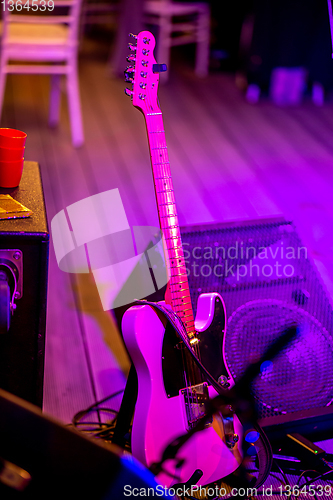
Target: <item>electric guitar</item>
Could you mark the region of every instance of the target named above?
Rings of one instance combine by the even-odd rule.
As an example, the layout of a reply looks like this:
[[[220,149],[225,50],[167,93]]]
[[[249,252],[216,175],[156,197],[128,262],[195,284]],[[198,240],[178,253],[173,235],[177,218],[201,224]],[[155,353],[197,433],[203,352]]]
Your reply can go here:
[[[160,70],[165,70],[165,66],[157,64],[154,58],[155,39],[149,31],[142,31],[135,37],[137,43],[128,44],[132,52],[128,59],[131,64],[125,71],[126,81],[132,83],[132,90],[126,88],[125,93],[131,96],[133,105],[142,111],[146,122],[155,190],[160,224],[163,238],[168,280],[165,302],[180,318],[186,330],[189,347],[185,347],[163,316],[150,305],[136,305],[127,310],[122,319],[122,332],[124,340],[138,375],[138,395],[132,427],[131,441],[132,455],[148,467],[159,461],[166,446],[177,437],[189,431],[204,414],[204,404],[207,399],[216,396],[217,392],[204,381],[188,350],[193,349],[200,358],[201,335],[207,339],[218,337],[223,338],[225,327],[225,306],[219,293],[202,294],[198,299],[197,314],[194,320],[183,250],[182,245],[161,111],[157,102],[157,94]],[[177,457],[165,461],[163,470],[158,476],[158,481],[166,486],[194,481],[199,487],[217,481],[233,472],[241,464],[242,456],[240,447],[242,430],[237,416],[227,417],[219,414],[201,431],[194,434],[179,451]],[[217,355],[222,359],[223,371],[220,378],[222,386],[227,387],[234,384],[224,359],[222,351]]]

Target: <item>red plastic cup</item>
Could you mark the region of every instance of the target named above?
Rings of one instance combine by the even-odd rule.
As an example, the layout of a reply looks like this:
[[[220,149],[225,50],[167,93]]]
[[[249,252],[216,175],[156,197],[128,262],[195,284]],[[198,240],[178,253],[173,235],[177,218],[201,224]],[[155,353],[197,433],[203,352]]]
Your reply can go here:
[[[0,161],[0,187],[5,188],[11,188],[16,187],[19,185],[22,175],[24,159],[16,161]]]
[[[23,159],[24,155],[25,148],[6,148],[0,147],[0,161],[17,161]]]
[[[7,148],[21,148],[25,147],[25,145],[27,134],[24,132],[15,129],[7,128],[0,128],[0,147]]]

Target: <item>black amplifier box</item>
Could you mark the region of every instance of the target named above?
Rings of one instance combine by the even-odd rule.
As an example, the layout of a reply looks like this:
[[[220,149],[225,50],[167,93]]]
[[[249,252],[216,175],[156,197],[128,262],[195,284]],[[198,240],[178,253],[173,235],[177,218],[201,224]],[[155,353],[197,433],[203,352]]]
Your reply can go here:
[[[21,181],[19,187],[13,189],[1,188],[0,194],[8,194],[14,199],[32,211],[32,215],[27,218],[0,220],[0,270],[4,271],[9,270],[9,274],[13,274],[14,285],[10,291],[10,300],[14,299],[14,310],[7,317],[7,328],[4,320],[7,297],[0,296],[1,304],[0,366],[0,388],[16,395],[40,407],[42,407],[45,341],[49,237],[41,178],[38,164],[34,162],[25,162]]]

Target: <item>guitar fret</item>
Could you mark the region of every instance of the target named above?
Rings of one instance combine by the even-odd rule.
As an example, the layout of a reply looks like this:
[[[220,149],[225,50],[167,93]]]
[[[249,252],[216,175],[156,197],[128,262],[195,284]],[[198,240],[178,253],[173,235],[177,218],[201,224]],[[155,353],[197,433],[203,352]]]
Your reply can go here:
[[[188,308],[184,309],[182,308],[183,315],[187,317],[188,315],[189,317],[188,313],[186,316],[185,312],[187,311],[191,311],[192,313],[192,308]]]
[[[178,296],[180,297],[175,297],[173,300],[175,301],[176,305],[186,306],[187,304],[191,303],[191,298],[189,294],[186,294],[182,295]],[[176,303],[176,301],[179,301],[179,303]],[[188,301],[184,301],[187,299],[188,299]]]
[[[176,207],[174,198],[173,193],[168,193],[170,194],[161,194],[157,196],[158,202],[158,206],[171,205],[175,205]]]
[[[177,302],[177,298],[173,299],[173,307],[176,308],[181,308],[187,305],[191,306],[190,307],[189,309],[192,311],[191,301],[185,302]]]
[[[188,281],[183,281],[177,280],[177,283],[171,283],[170,286],[173,287],[178,287],[183,290],[188,289],[188,284],[187,286]],[[185,287],[186,288],[181,288],[184,283]]]
[[[161,219],[162,218],[174,217],[178,215],[175,213],[171,213],[164,215],[160,215]]]
[[[184,289],[182,290],[170,290],[171,295],[176,295],[176,297],[173,297],[172,300],[178,300],[182,297],[188,298],[192,298],[191,297],[189,289]],[[185,295],[178,295],[181,293],[185,293]]]
[[[175,243],[174,249],[175,248],[180,248],[182,247],[181,243],[181,239],[180,235],[168,236],[166,235],[167,227],[164,232],[165,240],[169,240],[170,241],[166,242],[170,244],[170,247],[167,248],[172,248]],[[178,239],[180,241],[175,241]]]
[[[174,229],[179,228],[179,227],[178,223],[177,225],[171,225],[163,227],[162,226],[163,231],[165,229],[172,228],[176,228]]]
[[[179,225],[177,224],[171,225],[173,224],[169,224],[169,225],[162,226],[162,233],[164,229],[168,229],[175,228],[173,229],[179,228]],[[160,222],[164,222],[166,221],[162,221]]]
[[[170,286],[174,287],[179,286],[178,291],[181,292],[187,292],[189,289],[189,287],[186,273],[184,273],[178,276],[171,276],[169,280]],[[181,276],[182,277],[185,277],[185,280],[180,281]]]
[[[173,302],[173,307],[178,308],[179,312],[180,310],[182,311],[187,311],[185,315],[185,312],[184,312],[184,316],[186,316],[188,319],[191,315],[192,317],[192,309],[191,307],[186,307],[188,308],[184,309],[183,304],[174,304]],[[187,306],[190,304],[188,302]]]
[[[159,194],[158,198],[161,200],[165,200],[170,202],[171,200],[174,204],[175,203],[175,199],[174,194],[172,190],[171,190],[168,192],[163,191]]]
[[[187,275],[186,271],[185,273],[181,273],[177,275],[170,276],[169,281],[170,286],[174,287],[178,286],[178,290],[184,292],[189,289],[188,284]]]
[[[183,251],[181,247],[179,247],[179,251],[178,251],[172,255],[168,256],[170,257],[170,261],[172,262],[176,261],[180,262],[182,258],[185,261]],[[167,248],[170,250],[172,250],[172,246],[171,248]]]
[[[184,320],[183,323],[186,329],[187,333],[188,335],[190,330],[190,334],[193,327],[193,333],[196,334],[196,332],[194,328],[194,320],[188,320],[185,322]]]
[[[192,302],[190,300],[190,295],[187,294],[179,297],[175,297],[177,298],[173,299],[174,301],[179,300],[181,300],[183,305],[185,305]],[[189,299],[189,302],[184,302],[184,299]]]
[[[169,259],[172,264],[173,264],[176,260],[177,264],[169,267],[176,269],[177,267],[178,269],[181,268],[185,269],[185,262],[184,257],[182,253],[178,254],[180,255],[172,256],[171,255]]]
[[[170,287],[174,287],[171,289],[175,292],[185,292],[185,293],[189,292],[189,288],[187,286],[187,281],[178,281],[175,283],[170,282]],[[181,287],[183,288],[180,288]]]
[[[171,172],[168,172],[168,174],[164,174],[164,176],[160,176],[161,172],[155,172],[154,179],[156,185],[159,185],[168,186],[164,189],[169,189],[173,191],[174,191],[173,188],[171,176]]]
[[[183,250],[181,244],[177,245],[175,244],[179,242],[174,241],[172,242],[168,242],[172,244],[167,245],[168,250],[173,250],[175,251],[175,255],[177,255],[176,251],[177,252],[181,254],[179,255],[183,255]],[[180,241],[179,243],[181,243]]]
[[[175,247],[171,247],[169,248],[168,246],[168,250],[171,248],[184,250],[182,248],[182,246],[177,246]]]
[[[179,297],[177,295],[177,291],[170,291],[171,297],[172,302],[174,303],[174,301],[179,300]],[[189,294],[184,297],[186,298],[190,298],[190,294]],[[176,295],[175,297],[173,296]]]
[[[192,319],[194,319],[192,314],[184,314],[182,315],[184,319],[188,322],[192,321]],[[180,313],[183,311],[177,311],[176,310],[177,314],[181,315]],[[177,309],[174,305],[172,306],[176,308],[174,309]]]
[[[177,241],[171,241],[170,242],[171,238],[169,238],[169,245],[167,246],[168,250],[170,250],[174,249],[176,251],[180,250],[181,252],[183,249],[183,248],[181,244],[180,236],[177,236],[178,240],[179,238],[179,242]],[[178,246],[177,244],[178,242]]]

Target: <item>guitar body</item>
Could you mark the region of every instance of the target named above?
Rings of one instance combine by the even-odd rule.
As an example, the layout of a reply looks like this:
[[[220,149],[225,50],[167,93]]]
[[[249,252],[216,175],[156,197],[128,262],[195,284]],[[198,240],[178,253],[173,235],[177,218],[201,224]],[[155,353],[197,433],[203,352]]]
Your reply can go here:
[[[138,375],[138,395],[132,428],[131,443],[133,456],[146,466],[159,461],[166,446],[176,438],[188,431],[188,420],[186,413],[184,396],[181,392],[182,386],[177,391],[177,380],[173,384],[171,373],[181,374],[181,367],[172,365],[177,363],[177,351],[174,340],[166,330],[164,318],[160,317],[150,305],[138,305],[130,308],[124,315],[122,323],[122,330],[125,343],[131,356]],[[203,474],[197,485],[205,485],[217,481],[231,473],[241,464],[242,456],[237,443],[232,449],[226,445],[223,420],[220,416],[216,416],[208,427],[194,435],[181,449],[177,458],[184,458],[184,463],[176,469],[176,460],[167,460],[164,465],[169,474],[163,473],[159,474],[158,479],[165,486],[187,482],[196,470],[200,469]],[[198,302],[198,312],[196,320],[198,331],[205,332],[209,338],[209,329],[216,328],[216,324],[221,324],[221,319],[215,317],[215,303],[223,300],[217,293],[200,295]],[[241,438],[242,430],[238,419],[234,415],[233,422],[235,433]],[[208,386],[209,398],[217,395],[216,390]],[[169,373],[165,376],[166,368]]]

